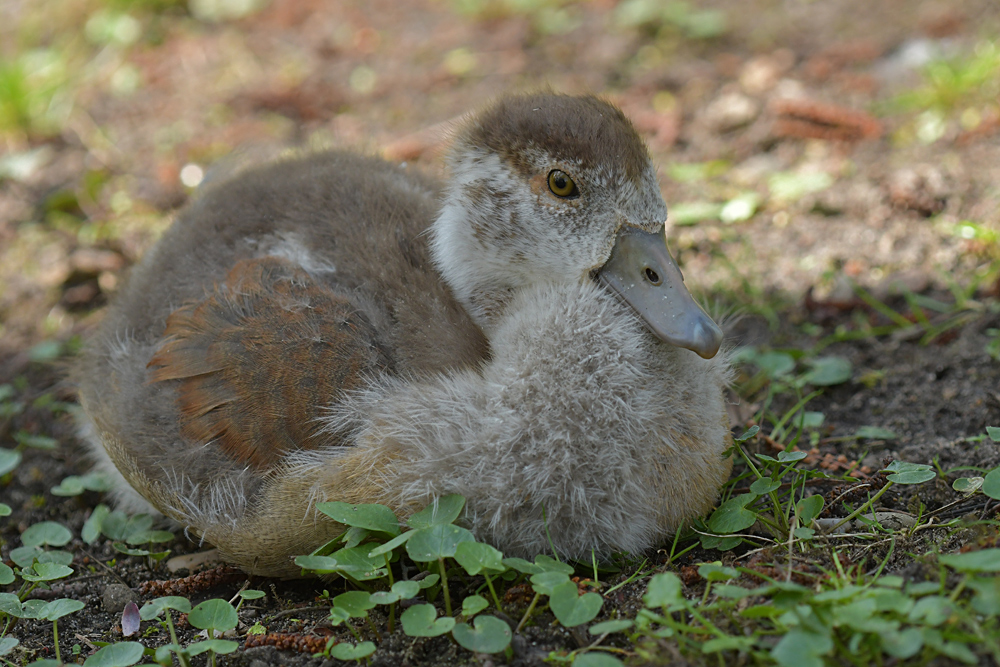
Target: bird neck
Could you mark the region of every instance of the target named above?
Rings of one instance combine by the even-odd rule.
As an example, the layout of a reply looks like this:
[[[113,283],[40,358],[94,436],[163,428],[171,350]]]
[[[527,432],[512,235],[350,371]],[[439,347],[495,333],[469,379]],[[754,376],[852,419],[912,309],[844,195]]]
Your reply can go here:
[[[512,280],[516,275],[506,261],[493,252],[476,229],[483,229],[475,220],[485,212],[460,201],[449,193],[433,226],[430,246],[433,259],[446,284],[476,323],[490,336],[502,319],[514,293],[521,286]]]

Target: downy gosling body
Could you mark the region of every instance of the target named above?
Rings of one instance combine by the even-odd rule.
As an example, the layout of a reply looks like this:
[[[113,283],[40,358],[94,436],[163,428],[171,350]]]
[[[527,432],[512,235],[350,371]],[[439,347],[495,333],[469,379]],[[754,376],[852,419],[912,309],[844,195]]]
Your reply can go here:
[[[723,454],[731,442],[723,395],[730,369],[719,349],[722,333],[694,302],[664,244],[666,210],[646,148],[622,112],[598,98],[538,94],[502,98],[464,123],[452,143],[449,178],[442,184],[381,160],[336,151],[266,165],[205,189],[137,266],[88,345],[76,373],[88,441],[100,467],[114,477],[119,503],[130,511],[159,511],[219,548],[223,558],[254,574],[295,576],[294,556],[311,552],[344,528],[313,509],[320,501],[382,502],[404,517],[443,494],[460,493],[467,499],[465,519],[476,535],[511,555],[531,556],[554,547],[567,558],[646,549],[711,508],[732,464]]]

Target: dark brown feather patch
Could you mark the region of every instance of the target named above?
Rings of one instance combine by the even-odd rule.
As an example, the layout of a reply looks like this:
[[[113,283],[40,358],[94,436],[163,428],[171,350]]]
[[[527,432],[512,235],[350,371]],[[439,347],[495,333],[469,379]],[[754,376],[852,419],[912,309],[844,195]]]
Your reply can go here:
[[[151,382],[179,380],[178,400],[183,436],[202,444],[216,439],[225,452],[235,459],[260,469],[272,467],[288,451],[317,448],[322,442],[318,435],[323,407],[336,400],[342,392],[360,386],[366,378],[390,368],[392,364],[367,317],[348,301],[285,260],[270,257],[237,262],[223,284],[202,301],[178,309],[168,317],[164,342],[149,363]]]

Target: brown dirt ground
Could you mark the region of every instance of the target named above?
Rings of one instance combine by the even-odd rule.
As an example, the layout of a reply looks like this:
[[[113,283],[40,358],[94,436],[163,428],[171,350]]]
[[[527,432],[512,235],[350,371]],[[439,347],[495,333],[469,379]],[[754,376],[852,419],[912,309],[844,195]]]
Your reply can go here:
[[[341,146],[372,150],[438,170],[446,123],[496,94],[548,85],[559,91],[608,93],[626,109],[650,143],[668,202],[726,199],[742,191],[765,193],[768,175],[785,170],[833,174],[830,188],[782,205],[771,201],[748,222],[675,227],[670,236],[690,282],[726,307],[738,305],[747,313],[735,328],[738,343],[804,348],[843,325],[874,317],[843,289],[848,278],[889,299],[891,279],[903,280],[913,291],[941,296],[950,278],[966,285],[998,259],[996,246],[956,236],[951,226],[966,219],[1000,231],[1000,136],[988,122],[972,133],[951,122],[941,138],[927,145],[913,139],[914,114],[886,110],[878,131],[843,114],[820,131],[849,133],[849,141],[784,136],[781,100],[790,97],[862,110],[877,109],[921,80],[904,55],[923,44],[967,53],[983,37],[997,37],[1000,9],[992,0],[828,0],[823,3],[728,0],[701,4],[725,10],[731,30],[711,40],[684,39],[676,30],[619,27],[613,0],[556,5],[558,13],[514,12],[484,1],[480,14],[463,16],[444,0],[393,1],[277,0],[255,15],[222,24],[198,23],[176,7],[142,16],[147,34],[133,46],[95,59],[62,131],[48,139],[8,136],[0,157],[42,147],[45,165],[24,178],[0,178],[0,384],[13,382],[27,404],[44,395],[72,402],[61,364],[31,362],[28,351],[41,340],[71,341],[92,326],[115,286],[189,196],[178,175],[188,163],[206,167],[238,149],[250,160],[292,146]],[[990,279],[974,295],[979,305],[965,324],[928,344],[901,333],[831,346],[875,380],[832,387],[809,405],[827,416],[820,452],[875,466],[885,456],[952,467],[1000,465],[1000,448],[964,440],[1000,423],[1000,364],[984,352],[992,328],[1000,328],[997,287]],[[64,444],[54,452],[28,450],[21,466],[0,487],[0,496],[15,512],[0,528],[0,553],[5,557],[27,525],[58,519],[77,534],[100,495],[60,498],[48,492],[62,478],[88,469],[68,416],[34,405],[0,429],[0,445],[10,447],[17,431],[50,435]],[[131,587],[163,575],[136,559],[118,558],[113,577],[100,567],[85,575],[94,558],[107,563],[117,555],[105,541],[89,549],[74,541],[78,574],[56,591],[87,602],[86,611],[60,621],[64,655],[73,644],[121,637],[110,587],[120,581]],[[269,596],[245,607],[244,622],[303,607],[268,623],[271,632],[323,632],[322,582],[253,581]],[[90,1],[53,3],[53,15],[39,14],[28,0],[0,4],[0,55],[16,54],[18,30],[30,30],[55,43],[102,4]],[[376,654],[375,665],[482,664],[444,638],[414,641],[397,632]],[[576,648],[586,637],[539,623],[514,640],[515,664],[535,664],[548,650]],[[240,651],[223,664],[319,664],[315,658],[267,647]],[[688,182],[670,178],[669,165],[726,159],[730,167],[717,178]],[[51,657],[51,627],[22,624],[15,632],[35,657]],[[901,437],[887,443],[846,445],[833,439],[867,425],[889,427]],[[633,615],[643,586],[632,584],[607,606]],[[942,480],[919,498],[931,508],[956,497]],[[142,82],[130,95],[115,90],[115,74],[124,66]],[[235,583],[204,592],[203,597],[231,597],[239,586]],[[885,498],[888,507],[912,508],[913,494]],[[180,536],[171,546],[175,554],[198,550]],[[746,398],[733,412],[745,420],[756,406]],[[889,568],[904,572],[913,560],[899,554]],[[694,553],[682,565],[718,555]],[[940,536],[956,549],[966,538]]]

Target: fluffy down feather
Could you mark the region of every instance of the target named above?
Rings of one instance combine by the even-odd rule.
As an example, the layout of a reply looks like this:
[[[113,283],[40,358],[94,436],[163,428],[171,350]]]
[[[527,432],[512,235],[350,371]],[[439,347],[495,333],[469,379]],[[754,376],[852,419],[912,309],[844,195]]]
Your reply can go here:
[[[387,503],[415,510],[440,494],[459,493],[468,498],[467,519],[479,537],[500,546],[508,555],[530,555],[549,550],[550,541],[562,555],[570,557],[646,549],[686,520],[710,508],[732,465],[721,453],[731,444],[727,424],[698,416],[725,414],[723,392],[731,370],[724,354],[710,360],[654,340],[628,307],[594,284],[543,285],[520,293],[493,338],[495,355],[481,372],[462,371],[417,382],[389,380],[351,396],[332,411],[326,427],[342,433],[347,430],[381,470],[381,484]],[[692,469],[702,478],[691,479]]]

